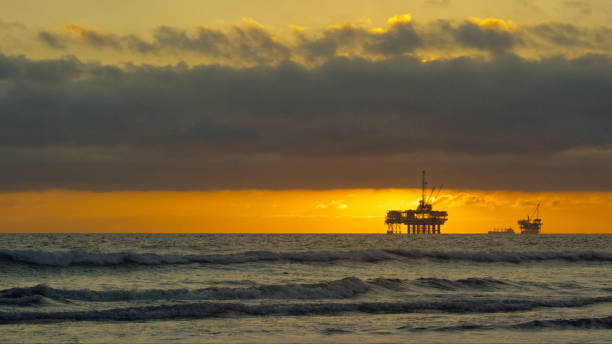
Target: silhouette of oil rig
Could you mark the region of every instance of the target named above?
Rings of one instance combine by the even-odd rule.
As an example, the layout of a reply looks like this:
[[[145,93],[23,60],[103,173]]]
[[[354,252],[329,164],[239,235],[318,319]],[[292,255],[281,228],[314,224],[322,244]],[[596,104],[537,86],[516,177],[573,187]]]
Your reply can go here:
[[[539,217],[539,211],[540,203],[538,202],[537,206],[532,214],[527,216],[527,219],[522,219],[518,221],[519,226],[521,230],[521,234],[540,234],[540,230],[542,225],[542,221]]]
[[[416,210],[391,210],[387,211],[385,222],[388,228],[387,234],[401,234],[401,229],[402,225],[407,225],[407,234],[440,234],[440,227],[447,221],[448,215],[446,211],[436,211],[432,210],[432,204],[428,203],[435,190],[435,186],[432,190],[429,197],[425,198],[425,186],[428,184],[425,178],[426,173],[423,169],[422,174],[422,197]],[[438,191],[439,194],[441,186]]]

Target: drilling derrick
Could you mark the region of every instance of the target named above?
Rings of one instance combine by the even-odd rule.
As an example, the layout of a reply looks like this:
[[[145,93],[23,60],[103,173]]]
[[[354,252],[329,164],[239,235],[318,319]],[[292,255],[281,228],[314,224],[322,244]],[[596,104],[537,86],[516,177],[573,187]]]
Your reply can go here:
[[[521,230],[521,234],[540,234],[541,227],[542,225],[542,221],[539,217],[539,211],[540,203],[538,203],[535,210],[532,214],[527,216],[527,219],[522,219],[518,221],[519,226]]]
[[[391,210],[387,211],[385,222],[388,228],[387,234],[401,234],[402,225],[407,225],[407,234],[440,234],[440,227],[447,221],[448,215],[446,211],[434,211],[432,208],[432,203],[428,202],[436,188],[433,188],[427,200],[425,197],[425,190],[427,183],[425,177],[426,173],[422,170],[422,197],[416,210]]]

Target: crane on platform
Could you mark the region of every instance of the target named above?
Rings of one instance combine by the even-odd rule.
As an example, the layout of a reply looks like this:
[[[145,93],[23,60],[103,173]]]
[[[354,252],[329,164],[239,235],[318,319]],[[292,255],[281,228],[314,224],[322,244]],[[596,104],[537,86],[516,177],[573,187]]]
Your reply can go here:
[[[527,216],[527,219],[522,219],[518,221],[519,226],[521,230],[521,234],[539,234],[542,226],[542,221],[539,217],[540,202],[538,202],[534,210],[531,214]]]

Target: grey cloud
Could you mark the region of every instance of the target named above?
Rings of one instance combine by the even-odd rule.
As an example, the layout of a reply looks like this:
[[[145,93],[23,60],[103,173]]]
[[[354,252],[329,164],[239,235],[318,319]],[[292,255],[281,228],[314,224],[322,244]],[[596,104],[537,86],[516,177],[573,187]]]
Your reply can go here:
[[[272,63],[287,60],[291,55],[291,50],[282,43],[274,39],[270,33],[260,27],[244,25],[234,27],[230,32],[223,32],[219,30],[202,27],[198,27],[192,32],[183,29],[166,26],[160,26],[154,30],[152,40],[146,40],[136,35],[132,34],[122,36],[102,33],[90,29],[78,28],[80,33],[76,36],[65,33],[55,33],[47,31],[40,31],[39,36],[40,40],[53,48],[64,49],[71,45],[84,44],[97,47],[106,47],[118,50],[125,48],[144,54],[153,54],[189,52],[194,52],[208,57],[260,63]]]
[[[70,44],[77,44],[81,43],[87,45],[99,48],[105,47],[120,50],[122,47],[121,38],[116,35],[103,33],[73,25],[66,26],[77,33],[73,34],[70,34],[66,32],[59,32],[41,31],[38,35],[39,40],[56,49],[65,49]]]
[[[117,49],[121,49],[121,44],[119,39],[117,36],[109,34],[104,34],[91,30],[84,30],[82,33],[82,39],[88,44],[98,47],[111,47]]]
[[[261,28],[252,26],[235,26],[228,34],[218,30],[201,27],[197,28],[194,33],[189,33],[185,30],[166,26],[162,26],[155,30],[153,42],[148,47],[141,42],[140,47],[145,45],[146,49],[138,48],[142,52],[152,48],[159,52],[164,50],[187,51],[196,52],[208,57],[230,59],[260,63],[266,63],[282,61],[289,59],[291,54],[290,49],[283,44],[274,40],[270,33]]]
[[[325,29],[296,33],[294,40],[281,41],[263,27],[253,24],[237,25],[226,31],[203,27],[192,30],[166,26],[161,26],[154,30],[150,40],[131,34],[125,35],[105,34],[90,29],[78,28],[78,35],[46,31],[39,32],[39,40],[54,48],[68,50],[74,45],[82,44],[119,50],[126,49],[141,54],[182,56],[185,52],[207,57],[216,62],[234,65],[275,64],[290,60],[311,63],[323,63],[340,55],[361,56],[365,58],[393,58],[399,55],[418,52],[427,55],[428,51],[435,51],[450,55],[460,54],[466,48],[495,53],[516,53],[524,48],[537,55],[546,56],[552,52],[575,57],[576,49],[592,49],[600,53],[612,53],[612,29],[606,27],[592,28],[565,23],[547,23],[532,25],[515,26],[512,30],[485,28],[471,21],[457,22],[438,20],[424,23],[398,23],[377,32],[355,25],[348,24]]]
[[[524,36],[531,41],[529,45],[533,46],[544,45],[548,45],[553,47],[570,48],[599,51],[609,53],[612,49],[612,29],[607,27],[586,28],[566,23],[553,23],[535,25],[528,27],[524,30],[525,34]]]
[[[298,34],[298,51],[305,56],[307,60],[314,61],[333,58],[340,52],[350,52],[355,54],[376,55],[391,57],[405,53],[412,52],[421,46],[421,40],[417,32],[411,23],[400,23],[388,28],[385,32],[375,33],[360,27],[349,25],[327,29],[322,34],[309,37],[303,34]]]
[[[124,39],[124,44],[131,50],[138,52],[142,54],[157,53],[158,48],[155,44],[146,41],[135,35],[127,35]]]
[[[234,34],[239,38],[232,41],[236,43],[236,49],[232,50],[238,53],[241,59],[246,60],[252,59],[259,63],[270,61],[284,61],[289,59],[291,55],[291,50],[283,44],[273,39],[269,33],[263,29],[258,27],[244,27],[236,26],[234,29]]]
[[[65,40],[57,35],[47,31],[43,31],[39,32],[38,37],[40,40],[48,45],[53,48],[62,50],[66,49],[66,45]]]
[[[325,30],[319,35],[312,37],[302,34],[298,34],[298,51],[311,61],[315,61],[320,58],[328,59],[335,57],[339,50],[359,51],[361,47],[370,35],[364,28],[358,27],[351,25],[344,25],[344,26]]]
[[[507,51],[512,49],[520,40],[517,36],[507,31],[486,29],[480,27],[474,23],[467,21],[455,28],[452,28],[452,32],[457,41],[467,47],[485,50],[502,51]]]
[[[400,55],[407,52],[412,52],[421,45],[421,40],[412,23],[404,23],[395,25],[385,33],[380,35],[375,35],[373,39],[366,44],[366,50],[386,56]]]
[[[311,69],[291,62],[240,69],[213,65],[187,66],[129,66],[125,69],[81,62],[75,59],[32,61],[22,57],[0,56],[0,155],[6,167],[0,171],[0,189],[67,187],[98,189],[130,189],[187,188],[190,182],[198,188],[285,187],[362,187],[399,186],[401,171],[420,163],[434,167],[457,187],[468,187],[475,167],[492,174],[483,178],[481,187],[501,188],[514,187],[538,188],[537,179],[547,187],[581,188],[600,183],[600,188],[612,188],[612,183],[602,175],[612,173],[612,161],[601,154],[586,163],[564,158],[565,151],[583,147],[612,147],[612,105],[608,100],[612,84],[612,60],[604,56],[589,56],[577,59],[555,58],[532,62],[507,53],[488,61],[466,58],[426,63],[406,57],[376,61],[336,58]],[[581,178],[582,168],[592,168],[588,182]],[[553,171],[557,171],[553,181],[547,179]]]
[[[225,34],[220,31],[203,28],[199,28],[193,36],[188,35],[186,31],[179,29],[166,26],[161,26],[154,31],[154,41],[153,45],[159,49],[162,47],[180,50],[184,50],[200,52],[206,55],[213,56],[218,56],[222,54],[222,47],[228,44],[228,39]]]
[[[594,43],[589,41],[588,31],[579,28],[574,25],[565,23],[548,23],[546,24],[539,24],[528,28],[528,31],[536,36],[554,44],[564,46],[575,46],[592,47]]]

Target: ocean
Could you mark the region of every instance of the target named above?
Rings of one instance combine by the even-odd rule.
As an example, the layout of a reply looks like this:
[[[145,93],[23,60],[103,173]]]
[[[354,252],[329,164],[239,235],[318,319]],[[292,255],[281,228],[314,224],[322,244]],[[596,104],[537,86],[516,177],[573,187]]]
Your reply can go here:
[[[355,343],[407,343],[599,343],[612,342],[612,235],[419,235],[360,235],[102,234],[2,234],[0,238],[0,343],[193,343],[212,342],[235,343]]]

